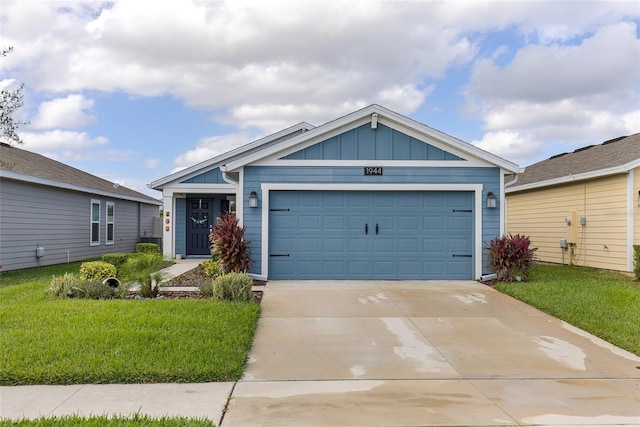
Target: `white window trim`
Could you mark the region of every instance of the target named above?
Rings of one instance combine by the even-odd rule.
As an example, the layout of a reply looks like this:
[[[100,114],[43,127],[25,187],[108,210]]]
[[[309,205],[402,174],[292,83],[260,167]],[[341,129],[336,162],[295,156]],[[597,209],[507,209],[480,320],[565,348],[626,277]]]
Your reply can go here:
[[[100,246],[100,239],[101,207],[101,201],[97,199],[91,199],[90,210],[90,241],[89,239],[90,246]],[[93,241],[93,226],[96,222],[93,219],[93,208],[96,203],[98,206],[98,218],[97,222],[98,226],[98,232],[97,241]]]
[[[325,183],[313,184],[291,183],[261,183],[262,201],[262,224],[261,241],[262,245],[261,256],[261,273],[253,276],[264,280],[268,277],[269,207],[269,192],[280,190],[327,191],[333,190],[342,191],[447,191],[465,191],[474,192],[474,211],[475,215],[474,236],[474,268],[473,277],[479,279],[482,273],[482,202],[483,184],[373,184],[351,183]]]
[[[105,236],[105,245],[113,245],[115,241],[115,202],[107,201],[106,204],[105,219],[106,223]],[[112,240],[109,240],[109,224],[113,225],[113,233]],[[113,207],[113,218],[111,222],[109,222],[109,207]]]

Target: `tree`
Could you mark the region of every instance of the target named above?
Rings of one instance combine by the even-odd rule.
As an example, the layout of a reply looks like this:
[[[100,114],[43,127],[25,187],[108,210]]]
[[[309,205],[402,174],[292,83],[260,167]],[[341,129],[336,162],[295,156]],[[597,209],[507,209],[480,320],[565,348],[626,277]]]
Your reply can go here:
[[[13,112],[23,106],[23,96],[24,82],[17,89],[11,90],[2,89],[0,93],[0,138],[5,139],[10,144],[15,143],[19,144],[24,143],[17,133],[17,129],[22,125],[29,124],[26,122],[18,121],[13,119]],[[4,57],[12,51],[13,51],[13,47],[8,47],[0,50],[0,57]]]

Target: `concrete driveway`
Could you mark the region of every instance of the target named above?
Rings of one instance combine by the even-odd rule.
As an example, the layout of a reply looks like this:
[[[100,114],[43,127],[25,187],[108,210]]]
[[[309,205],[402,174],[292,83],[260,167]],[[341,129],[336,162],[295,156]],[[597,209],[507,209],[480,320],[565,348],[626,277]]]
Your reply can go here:
[[[303,282],[269,281],[262,302],[263,310],[245,378],[235,385],[222,426],[253,425],[293,426],[414,426],[431,425],[454,426],[525,425],[640,425],[640,358],[622,350],[479,283],[468,281],[427,282],[341,281]]]

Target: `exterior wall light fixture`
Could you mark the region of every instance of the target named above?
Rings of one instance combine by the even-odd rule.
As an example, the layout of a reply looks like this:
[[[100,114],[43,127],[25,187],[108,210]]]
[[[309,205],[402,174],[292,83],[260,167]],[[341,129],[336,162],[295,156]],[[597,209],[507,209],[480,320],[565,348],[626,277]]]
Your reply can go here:
[[[497,206],[497,199],[493,192],[488,192],[487,197],[486,204],[487,208],[492,209],[496,208]]]
[[[253,190],[250,194],[248,200],[250,209],[251,208],[257,208],[258,206],[258,197],[256,192],[254,191]]]

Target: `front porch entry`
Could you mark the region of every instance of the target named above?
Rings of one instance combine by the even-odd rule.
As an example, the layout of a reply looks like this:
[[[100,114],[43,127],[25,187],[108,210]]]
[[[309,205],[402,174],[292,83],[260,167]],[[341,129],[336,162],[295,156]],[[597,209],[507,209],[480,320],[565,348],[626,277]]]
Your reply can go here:
[[[210,255],[210,247],[209,236],[212,231],[218,216],[228,211],[233,211],[233,207],[235,200],[230,200],[231,197],[225,196],[208,197],[187,198],[186,203],[186,256],[206,256]]]

